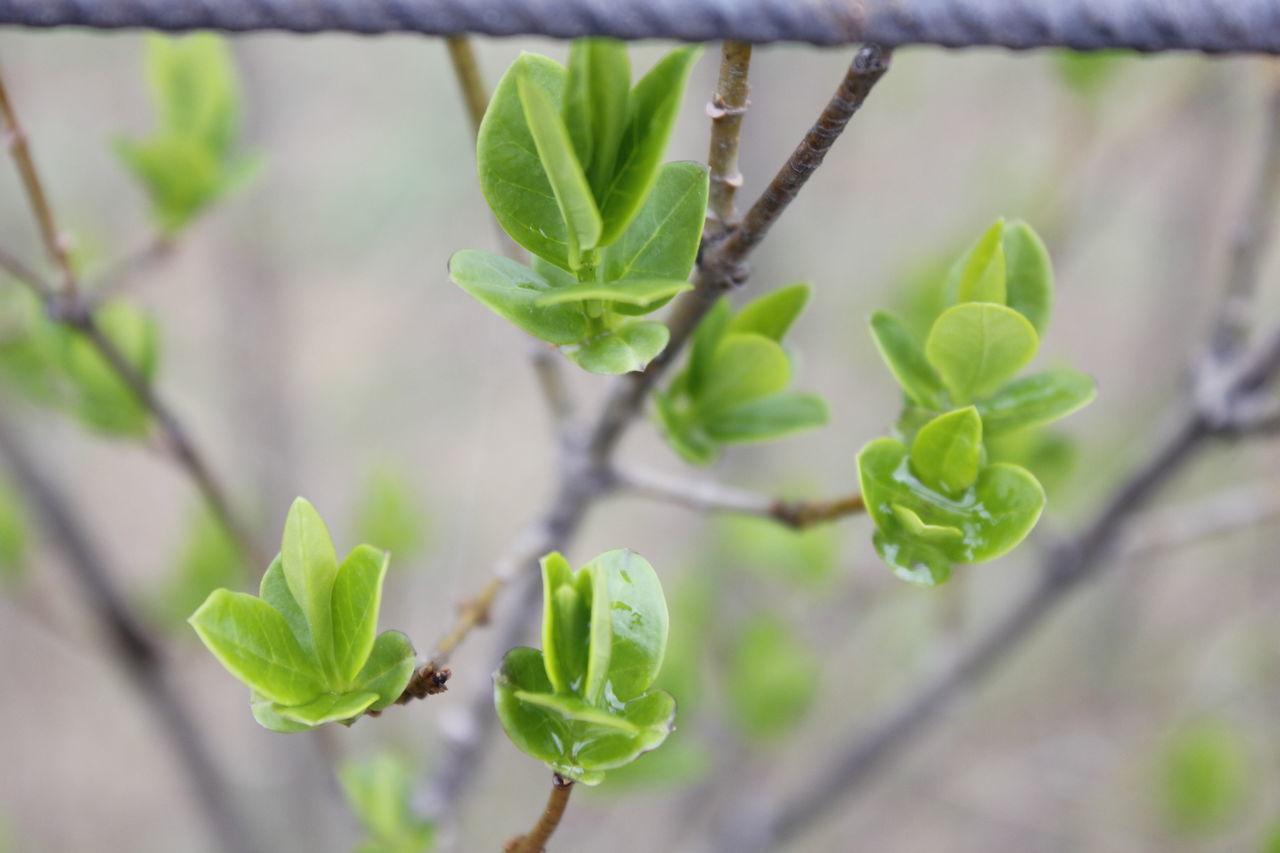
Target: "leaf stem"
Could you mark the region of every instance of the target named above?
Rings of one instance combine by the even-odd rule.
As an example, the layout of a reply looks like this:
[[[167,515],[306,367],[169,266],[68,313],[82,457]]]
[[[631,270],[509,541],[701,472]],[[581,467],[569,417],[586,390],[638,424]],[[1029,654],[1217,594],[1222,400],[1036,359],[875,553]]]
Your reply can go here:
[[[542,853],[545,849],[545,845],[557,828],[562,818],[575,783],[555,773],[552,778],[552,788],[546,805],[537,823],[530,832],[509,842],[506,846],[507,853]]]
[[[225,492],[179,418],[97,324],[91,304],[83,298],[64,246],[59,238],[55,220],[23,131],[0,72],[0,121],[48,253],[61,277],[58,289],[45,288],[38,276],[23,275],[19,276],[44,302],[51,318],[79,332],[87,339],[160,426],[172,455],[193,482],[212,512],[248,560],[266,565],[265,555],[260,552],[250,529],[233,511]],[[15,272],[11,257],[5,268]]]

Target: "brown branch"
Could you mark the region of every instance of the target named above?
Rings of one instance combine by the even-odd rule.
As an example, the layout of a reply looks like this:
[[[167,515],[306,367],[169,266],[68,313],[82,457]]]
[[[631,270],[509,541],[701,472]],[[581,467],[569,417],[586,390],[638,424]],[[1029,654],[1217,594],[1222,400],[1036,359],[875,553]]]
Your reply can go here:
[[[722,46],[722,56],[717,88],[707,106],[707,112],[711,120],[711,135],[708,163],[710,171],[710,180],[706,233],[713,239],[721,237],[735,222],[734,202],[738,188],[742,185],[743,177],[739,170],[738,155],[742,120],[749,106],[749,92],[748,75],[752,51],[752,44],[727,40]]]
[[[445,39],[456,78],[461,88],[473,132],[477,132],[485,114],[489,99],[488,89],[485,83],[470,39],[466,36],[450,36]]]
[[[53,292],[51,287],[40,274],[15,255],[0,247],[0,269],[4,271],[33,290],[41,300],[47,301]]]
[[[90,539],[65,497],[35,464],[8,423],[0,419],[0,451],[18,483],[46,523],[57,546],[64,552],[70,569],[110,641],[108,646],[124,670],[133,678],[158,719],[160,727],[171,742],[216,838],[224,850],[248,853],[257,849],[247,836],[244,824],[236,813],[223,778],[197,724],[166,675],[161,653],[114,581],[115,574],[106,564],[100,551]]]
[[[564,813],[574,786],[574,782],[555,773],[552,780],[552,788],[546,805],[537,823],[529,833],[512,840],[505,845],[505,853],[543,853],[546,844],[559,825]]]
[[[784,500],[708,481],[691,481],[645,469],[630,468],[617,471],[614,475],[618,487],[623,491],[705,512],[726,513],[768,518],[797,530],[863,513],[866,507],[860,494],[831,500]]]
[[[51,317],[83,334],[160,426],[173,456],[191,479],[214,515],[248,560],[265,565],[265,555],[260,552],[248,527],[234,513],[225,492],[176,414],[96,324],[91,304],[83,298],[76,277],[60,239],[47,196],[34,164],[26,139],[0,73],[0,123],[8,136],[10,148],[44,241],[46,250],[62,278],[56,291],[44,288],[39,278],[21,277],[42,298]]]
[[[91,309],[95,309],[117,296],[143,272],[165,260],[172,254],[176,244],[174,236],[163,233],[158,233],[140,247],[131,252],[105,273],[93,286],[87,300]]]

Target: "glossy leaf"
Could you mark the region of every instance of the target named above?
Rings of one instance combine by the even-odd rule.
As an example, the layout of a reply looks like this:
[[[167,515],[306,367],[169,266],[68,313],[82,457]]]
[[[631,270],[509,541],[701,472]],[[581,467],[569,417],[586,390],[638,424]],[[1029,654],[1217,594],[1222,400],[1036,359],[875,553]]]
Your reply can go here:
[[[527,72],[517,77],[517,88],[529,131],[566,227],[567,258],[571,269],[576,269],[580,264],[581,252],[594,248],[601,238],[602,220],[584,171],[575,154],[573,143],[559,115],[559,103]]]
[[[515,261],[496,254],[474,250],[463,250],[453,254],[449,264],[450,278],[460,287],[495,313],[532,335],[556,345],[576,344],[588,334],[587,320],[578,303],[553,306],[539,305],[539,299],[551,290],[551,285],[533,270]]]
[[[783,337],[808,303],[811,293],[810,285],[798,283],[775,290],[760,296],[745,305],[734,316],[728,326],[727,332],[753,332],[780,343]]]
[[[573,569],[560,553],[551,553],[541,560],[544,611],[542,631],[546,673],[555,691],[562,694],[581,687],[586,677],[586,665],[590,639],[589,632],[591,599],[589,575],[584,575],[581,588],[576,584]]]
[[[746,735],[758,739],[776,738],[792,730],[801,722],[811,706],[818,687],[820,669],[818,659],[811,648],[800,640],[788,626],[776,617],[763,617],[749,622],[735,640],[730,656],[727,680],[728,706],[734,722]]]
[[[729,409],[719,411],[707,416],[702,424],[706,434],[712,441],[724,443],[767,441],[825,425],[829,419],[829,410],[824,400],[812,394],[781,392]]]
[[[998,435],[1055,421],[1087,405],[1097,395],[1093,380],[1085,374],[1069,369],[1055,369],[1026,377],[1009,383],[977,404],[987,434]]]
[[[669,339],[669,329],[660,322],[632,322],[601,334],[573,347],[565,347],[563,352],[578,365],[589,372],[602,375],[617,375],[642,369],[664,349]]]
[[[598,200],[604,224],[600,245],[609,245],[625,231],[640,208],[654,181],[673,127],[689,71],[701,52],[700,48],[691,46],[677,49],[666,56],[638,81],[628,100],[627,118],[611,179]]]
[[[603,253],[603,277],[609,281],[636,279],[658,279],[685,281],[692,271],[701,237],[707,202],[708,176],[706,166],[690,162],[675,162],[662,166],[651,191],[627,229]]]
[[[348,682],[354,679],[369,656],[373,647],[381,601],[381,591],[388,563],[388,554],[368,545],[360,545],[342,561],[333,583],[331,600],[334,649],[338,676]]]
[[[625,43],[614,39],[598,38],[581,38],[571,42],[563,110],[565,124],[572,139],[577,157],[586,172],[596,197],[601,195],[612,173],[626,119],[631,72]]]
[[[638,696],[652,684],[661,668],[669,630],[668,612],[660,583],[651,565],[635,551],[620,549],[601,554],[584,568],[592,577],[593,602],[591,626],[591,654],[583,696],[590,702],[599,702],[606,694],[625,703]]]
[[[955,283],[956,301],[960,303],[971,302],[984,302],[1006,304],[1006,260],[1002,244],[1004,220],[997,220],[968,251],[962,261]]]
[[[1038,338],[1030,322],[1019,313],[1005,306],[988,303],[964,303],[946,310],[935,323],[926,342],[925,351],[928,360],[960,402],[965,402],[989,392],[1014,375],[1033,358],[1038,347]]]
[[[1006,260],[1007,295],[1006,304],[1029,320],[1039,335],[1043,336],[1048,326],[1053,304],[1054,283],[1052,265],[1047,249],[1037,234],[1025,222],[1015,221],[1005,226],[1002,243]]]
[[[223,589],[215,591],[191,617],[190,622],[208,648],[233,675],[273,702],[285,705],[295,705],[310,701],[324,691],[324,676],[317,664],[303,649],[293,635],[284,617],[266,602],[252,596]]]
[[[593,300],[601,300],[655,310],[676,294],[690,290],[694,287],[684,280],[633,279],[624,281],[588,282],[556,288],[548,291],[539,297],[536,304],[540,307]]]
[[[939,394],[943,391],[942,381],[905,325],[896,316],[883,312],[875,312],[870,322],[874,339],[882,358],[906,393],[916,404],[926,407],[936,407]]]
[[[922,427],[915,437],[910,454],[912,472],[927,486],[949,496],[955,496],[971,486],[977,478],[982,460],[983,421],[976,408],[971,406],[941,415]]]
[[[777,342],[756,333],[732,333],[725,336],[713,354],[706,383],[696,398],[697,409],[704,417],[729,410],[783,390],[790,380],[790,364],[785,353]]]
[[[543,167],[520,97],[518,81],[523,77],[547,93],[558,111],[567,76],[564,67],[545,57],[523,53],[511,66],[495,88],[480,128],[477,141],[477,167],[482,192],[503,229],[521,246],[564,269],[570,269],[568,230],[550,181]]]

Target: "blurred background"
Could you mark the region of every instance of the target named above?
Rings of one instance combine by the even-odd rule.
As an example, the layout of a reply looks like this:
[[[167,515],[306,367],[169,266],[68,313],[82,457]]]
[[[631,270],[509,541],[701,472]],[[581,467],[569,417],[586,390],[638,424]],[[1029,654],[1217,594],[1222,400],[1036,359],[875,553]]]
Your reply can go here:
[[[681,700],[680,729],[662,749],[574,798],[554,850],[693,850],[721,808],[790,788],[821,758],[946,664],[1031,583],[1042,546],[1070,530],[1147,452],[1202,346],[1224,279],[1231,227],[1257,173],[1275,70],[1262,60],[1116,56],[1085,64],[1055,53],[898,50],[893,66],[812,182],[752,258],[751,294],[798,280],[814,283],[814,299],[790,337],[804,363],[797,387],[824,395],[833,412],[825,429],[724,454],[714,478],[769,494],[828,498],[857,490],[856,451],[895,421],[900,393],[877,357],[865,320],[878,307],[912,314],[955,256],[998,216],[1025,218],[1046,238],[1057,273],[1057,309],[1038,362],[1069,362],[1098,379],[1096,403],[1017,449],[1047,484],[1051,506],[1031,541],[1001,561],[957,569],[949,585],[928,590],[901,583],[874,557],[864,516],[796,535],[762,521],[715,519],[634,497],[613,497],[592,513],[568,556],[577,565],[615,546],[640,550],[662,575],[676,628],[663,682]],[[366,540],[394,551],[381,624],[405,630],[424,654],[550,496],[554,450],[522,335],[448,282],[446,260],[458,248],[494,248],[494,234],[474,175],[472,135],[443,42],[423,38],[253,35],[233,41],[244,101],[243,149],[261,157],[257,172],[129,282],[123,296],[155,318],[160,336],[156,379],[266,542],[275,543],[291,498],[303,494],[321,510],[341,551]],[[1275,572],[1280,533],[1265,506],[1280,507],[1275,444],[1216,445],[1139,519],[1117,562],[857,796],[788,849],[919,851],[1276,851],[1280,808],[1280,579]],[[253,722],[244,694],[182,621],[213,585],[254,588],[261,566],[238,568],[181,472],[147,442],[107,437],[0,384],[0,412],[18,423],[35,459],[61,484],[166,649],[180,690],[269,850],[348,850],[363,836],[331,768],[391,753],[412,780],[437,770],[440,730],[491,673],[492,632],[475,634],[456,657],[450,692],[323,735],[274,735]],[[116,664],[54,544],[18,506],[0,552],[0,850],[212,850],[186,780],[144,703]],[[139,34],[0,32],[0,59],[63,228],[89,283],[152,239],[148,201],[115,152],[117,139],[142,137],[153,125]],[[852,52],[780,46],[756,49],[743,136],[741,205],[755,198],[832,94]],[[494,850],[534,819],[546,796],[546,770],[497,737],[456,825],[455,850]],[[668,158],[704,160],[718,52],[711,47],[694,70]],[[37,262],[41,247],[13,169],[0,167],[0,246]],[[630,432],[619,458],[676,473],[684,466],[648,423]],[[476,44],[490,85],[522,49],[565,58],[565,44],[521,39]],[[1276,262],[1265,261],[1258,318],[1280,320]],[[1260,520],[1197,535],[1197,520],[1239,507]],[[587,411],[608,381],[565,367]],[[633,50],[633,67],[644,70],[666,47],[647,43]],[[1,325],[23,310],[0,298]]]

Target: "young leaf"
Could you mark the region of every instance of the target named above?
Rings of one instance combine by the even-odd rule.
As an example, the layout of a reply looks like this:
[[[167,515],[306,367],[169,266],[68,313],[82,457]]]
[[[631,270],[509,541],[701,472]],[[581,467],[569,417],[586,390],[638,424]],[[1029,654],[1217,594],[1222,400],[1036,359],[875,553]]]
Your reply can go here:
[[[337,556],[325,524],[313,506],[302,497],[293,502],[286,519],[281,551],[283,571],[289,590],[305,615],[314,651],[325,670],[329,670],[336,665],[331,604],[335,580],[339,566]]]
[[[711,380],[715,353],[732,319],[733,313],[727,298],[722,297],[707,313],[696,329],[690,348],[691,352],[687,369],[687,393],[694,399],[698,399],[705,391]]]
[[[428,538],[428,511],[405,471],[410,470],[408,465],[400,467],[386,466],[373,469],[356,504],[354,524],[358,540],[371,543],[391,554],[402,567],[405,559],[421,553]]]
[[[632,279],[627,281],[586,282],[553,289],[546,292],[538,298],[537,303],[539,307],[594,300],[602,300],[618,304],[634,306],[648,310],[655,310],[676,294],[693,289],[693,285],[683,280]]]
[[[708,437],[717,442],[725,443],[766,441],[825,425],[829,419],[829,410],[824,400],[816,395],[781,392],[729,409],[717,412],[705,418],[702,425]]]
[[[203,509],[191,517],[181,550],[175,559],[172,573],[162,587],[155,601],[155,608],[166,623],[181,624],[216,588],[239,586],[247,568],[237,545],[225,528],[211,512]],[[4,528],[3,489],[0,485],[0,575],[4,574]]]
[[[617,375],[642,369],[664,349],[669,339],[669,329],[660,322],[646,321],[630,323],[601,334],[575,347],[565,347],[563,351],[578,365],[589,372],[601,375]]]
[[[919,430],[911,447],[910,459],[913,472],[927,486],[949,496],[955,496],[969,488],[977,479],[982,459],[982,441],[983,421],[975,407],[971,406],[938,416]]]
[[[728,332],[751,332],[762,335],[779,343],[808,302],[810,295],[810,285],[799,283],[784,287],[758,297],[745,305],[735,314],[728,327]]]
[[[26,562],[26,531],[28,524],[23,506],[15,492],[4,478],[0,478],[0,582],[9,582],[19,578]]]
[[[282,558],[278,555],[272,562],[260,581],[259,596],[284,617],[293,635],[312,658],[317,657],[305,613],[290,589],[284,571]]]
[[[685,414],[678,412],[670,395],[659,393],[654,395],[655,410],[662,433],[672,447],[685,461],[693,465],[706,465],[715,459],[716,447],[702,431],[699,425],[693,421]]]
[[[686,280],[692,271],[701,237],[707,202],[708,174],[705,166],[690,161],[665,164],[659,172],[653,188],[627,229],[603,253],[603,275],[606,280],[649,279]]]
[[[573,141],[578,160],[584,167],[596,197],[600,197],[612,172],[626,118],[631,71],[625,43],[614,39],[596,38],[581,38],[571,43],[563,110],[565,124]]]
[[[377,700],[377,694],[369,692],[354,692],[341,694],[325,693],[308,703],[294,706],[274,705],[272,710],[281,717],[311,727],[316,727],[327,723],[347,720],[364,713]]]
[[[1160,762],[1159,794],[1165,814],[1176,828],[1189,833],[1202,833],[1225,825],[1246,806],[1253,785],[1248,748],[1237,729],[1220,721],[1206,720],[1186,726],[1175,733],[1166,746]]]
[[[547,675],[556,692],[569,692],[572,684],[585,674],[586,648],[588,644],[588,628],[590,616],[589,599],[585,600],[575,587],[573,570],[562,555],[553,552],[541,560],[544,604],[542,635]]]
[[[1006,304],[1006,260],[1002,246],[1004,220],[997,220],[968,252],[959,271],[955,284],[956,301],[960,303],[971,302],[985,302]]]
[[[714,352],[706,383],[697,396],[696,403],[699,413],[705,417],[737,407],[783,390],[790,380],[790,364],[784,351],[774,340],[755,333],[733,333],[725,335]]]
[[[641,206],[653,183],[673,126],[689,70],[700,54],[700,48],[691,46],[677,49],[658,62],[636,85],[629,97],[627,119],[611,179],[599,200],[604,227],[599,244],[608,246],[623,233]]]
[[[386,751],[361,761],[344,763],[337,772],[348,803],[369,838],[357,849],[357,853],[425,853],[431,849],[434,832],[433,824],[414,815],[411,805],[415,776],[414,770],[399,752]]]
[[[1089,376],[1074,370],[1062,368],[1035,374],[1006,384],[989,397],[977,403],[985,431],[990,435],[999,435],[1034,426],[1050,423],[1068,415],[1091,402],[1097,394],[1094,382]]]
[[[588,701],[598,701],[602,690],[625,703],[640,695],[652,684],[661,668],[668,635],[668,612],[660,583],[651,565],[635,551],[622,549],[608,552],[595,558],[586,568],[591,573],[594,602],[592,610],[593,647],[600,639],[608,643],[608,655],[591,657],[584,694]],[[607,625],[608,631],[598,630]]]
[[[924,353],[905,325],[896,316],[878,311],[872,315],[870,323],[876,345],[883,359],[908,396],[918,405],[931,409],[938,405],[938,395],[944,390],[941,379],[926,358]]]
[[[1038,347],[1038,339],[1032,324],[1019,313],[1007,307],[990,303],[962,303],[947,310],[937,319],[924,346],[927,360],[936,369],[959,402],[967,402],[992,390],[1014,375],[1033,358]]]
[[[214,592],[189,620],[205,644],[231,674],[273,702],[285,705],[308,703],[324,690],[323,674],[295,639],[284,617],[264,601],[249,595],[221,589]]]
[[[477,167],[482,192],[503,229],[521,246],[564,269],[569,269],[569,238],[566,224],[527,122],[519,91],[519,79],[526,78],[548,94],[558,110],[566,78],[564,67],[545,57],[523,53],[511,66],[495,88],[479,130],[477,142]]]
[[[543,168],[566,226],[568,259],[571,270],[579,268],[581,253],[595,247],[600,240],[602,223],[591,189],[559,113],[559,107],[550,94],[527,73],[517,77],[517,86],[526,121]]]
[[[376,637],[368,658],[354,680],[356,690],[376,694],[378,699],[370,706],[370,710],[378,711],[390,706],[401,696],[415,669],[416,655],[412,645],[407,637],[399,631],[386,631]]]
[[[785,734],[799,724],[809,709],[818,689],[820,668],[814,651],[798,638],[788,626],[776,617],[761,617],[748,623],[736,639],[731,654],[726,686],[733,722],[749,736],[756,739],[769,739]]]
[[[1015,221],[1005,226],[1002,242],[1006,263],[1007,299],[1006,304],[1029,320],[1039,335],[1043,336],[1048,326],[1053,302],[1053,270],[1047,249],[1036,233],[1025,222]]]
[[[532,335],[553,344],[564,345],[577,343],[587,335],[587,320],[578,303],[553,306],[539,306],[539,299],[551,290],[551,285],[534,271],[520,263],[496,254],[473,250],[462,250],[453,255],[449,263],[450,278],[460,287],[495,313]]]
[[[334,579],[331,600],[334,650],[338,676],[348,682],[353,681],[371,653],[375,639],[382,587],[388,563],[388,554],[368,545],[360,545],[343,560]]]

